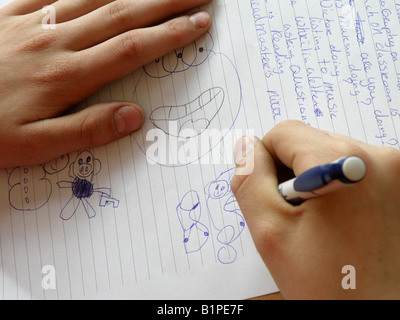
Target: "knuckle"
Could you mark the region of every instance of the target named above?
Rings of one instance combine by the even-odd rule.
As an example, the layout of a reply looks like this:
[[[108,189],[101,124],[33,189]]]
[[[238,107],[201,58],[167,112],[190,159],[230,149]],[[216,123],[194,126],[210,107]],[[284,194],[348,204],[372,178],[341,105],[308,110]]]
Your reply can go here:
[[[47,32],[47,30],[39,33],[28,40],[23,42],[20,46],[19,51],[25,52],[30,51],[35,51],[47,49],[51,46],[56,42],[57,38],[55,33],[49,30]]]
[[[67,82],[77,78],[79,72],[77,66],[78,65],[73,62],[63,58],[64,59],[57,59],[49,62],[45,65],[38,69],[35,76],[36,82],[43,83],[52,83]]]
[[[94,117],[90,117],[87,115],[88,116],[84,117],[81,123],[79,135],[79,138],[83,145],[87,147],[97,146],[99,139],[99,137],[102,131]]]
[[[124,1],[114,1],[110,6],[109,4],[108,9],[106,12],[107,17],[106,18],[113,22],[113,23],[121,26],[124,27],[128,25],[130,18],[128,14],[127,13],[127,7]]]
[[[181,24],[179,19],[174,19],[167,22],[168,31],[172,34],[177,33],[178,33],[181,27]]]
[[[121,40],[121,44],[117,50],[119,50],[118,55],[122,58],[133,59],[141,56],[142,52],[140,42],[135,32],[129,32],[122,35]]]
[[[183,46],[184,44],[185,36],[184,38],[184,33],[182,32],[185,28],[185,21],[182,19],[175,19],[168,21],[166,24],[167,31],[167,35],[172,41],[172,42],[177,44],[177,46]]]

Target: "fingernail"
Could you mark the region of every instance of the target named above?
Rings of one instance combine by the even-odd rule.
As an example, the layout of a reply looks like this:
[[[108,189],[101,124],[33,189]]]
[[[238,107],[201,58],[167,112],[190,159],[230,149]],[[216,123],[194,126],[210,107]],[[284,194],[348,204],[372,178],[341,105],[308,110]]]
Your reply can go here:
[[[254,148],[254,138],[250,136],[244,136],[236,142],[235,148],[234,151],[234,160],[237,165],[241,165],[245,163],[248,155],[253,152]]]
[[[200,11],[202,12],[197,12],[191,15],[189,18],[193,25],[197,28],[204,28],[208,26],[210,22],[211,18],[209,14],[206,12]]]
[[[145,117],[143,112],[141,108],[134,106],[123,106],[116,111],[114,115],[114,124],[116,131],[120,134],[128,134],[133,132],[141,128],[144,122]]]

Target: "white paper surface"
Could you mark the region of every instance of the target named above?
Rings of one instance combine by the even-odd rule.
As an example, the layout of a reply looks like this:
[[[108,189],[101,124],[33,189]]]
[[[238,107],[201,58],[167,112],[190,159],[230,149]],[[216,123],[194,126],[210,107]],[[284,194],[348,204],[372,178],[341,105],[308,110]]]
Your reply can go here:
[[[73,153],[50,164],[26,168],[11,168],[0,172],[0,298],[7,299],[132,298],[141,299],[244,299],[278,290],[256,251],[241,212],[229,188],[234,168],[232,150],[236,139],[249,132],[261,137],[276,124],[286,119],[301,120],[314,127],[349,136],[372,144],[399,147],[400,120],[398,66],[400,0],[377,1],[289,0],[215,0],[206,8],[214,18],[213,27],[208,34],[191,46],[171,54],[104,88],[83,103],[82,107],[101,101],[126,100],[137,102],[145,108],[148,118],[142,131],[105,146]],[[52,273],[56,276],[55,288],[43,289]]]

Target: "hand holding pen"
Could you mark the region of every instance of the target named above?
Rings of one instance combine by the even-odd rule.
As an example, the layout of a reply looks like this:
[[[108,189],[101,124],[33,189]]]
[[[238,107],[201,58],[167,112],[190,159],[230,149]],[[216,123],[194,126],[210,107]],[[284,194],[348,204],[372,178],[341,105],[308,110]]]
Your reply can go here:
[[[254,169],[249,175],[235,175],[231,186],[259,252],[285,299],[313,298],[326,299],[375,299],[400,298],[400,175],[400,152],[394,148],[373,146],[342,136],[316,130],[300,122],[288,121],[280,124],[267,133],[262,140],[245,136],[238,145],[243,144],[234,155],[239,167],[248,160],[254,161]],[[345,156],[356,155],[356,166],[356,183],[347,184],[340,181],[336,174],[332,175],[336,183],[329,182],[320,189],[331,188],[311,198],[307,197],[295,205],[287,201],[279,191],[279,186],[293,178],[299,178],[306,172],[307,180],[325,184],[316,178],[321,167],[330,168],[337,159],[341,159],[338,167],[343,167]],[[347,290],[342,287],[343,267],[351,265],[356,272],[356,289]],[[239,150],[247,150],[247,154],[241,154]]]
[[[331,163],[317,166],[306,171],[299,176],[282,183],[277,187],[284,199],[293,204],[301,203],[306,200],[315,197],[331,192],[343,186],[343,184],[352,184],[360,182],[366,177],[367,169],[365,162],[360,157],[354,156],[349,156],[347,157],[343,157]]]

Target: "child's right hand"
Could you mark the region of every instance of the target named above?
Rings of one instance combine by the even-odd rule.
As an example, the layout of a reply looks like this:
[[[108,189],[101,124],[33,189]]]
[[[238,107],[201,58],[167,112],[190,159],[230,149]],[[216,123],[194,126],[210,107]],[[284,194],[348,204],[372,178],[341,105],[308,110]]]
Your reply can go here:
[[[392,148],[371,146],[345,137],[316,130],[299,122],[289,121],[278,125],[265,135],[262,141],[255,139],[248,139],[250,152],[244,158],[254,157],[254,170],[250,175],[235,175],[231,186],[253,237],[256,247],[271,273],[284,298],[291,299],[400,299],[400,152]],[[293,170],[296,176],[315,166],[328,163],[348,155],[357,155],[366,161],[368,172],[366,178],[362,182],[352,185],[345,185],[337,191],[308,200],[297,207],[286,202],[278,191],[279,177],[286,175]],[[342,280],[347,274],[342,272],[343,266],[354,266],[356,273],[355,283],[356,289],[345,290],[342,286]],[[236,160],[240,153],[236,153]]]

